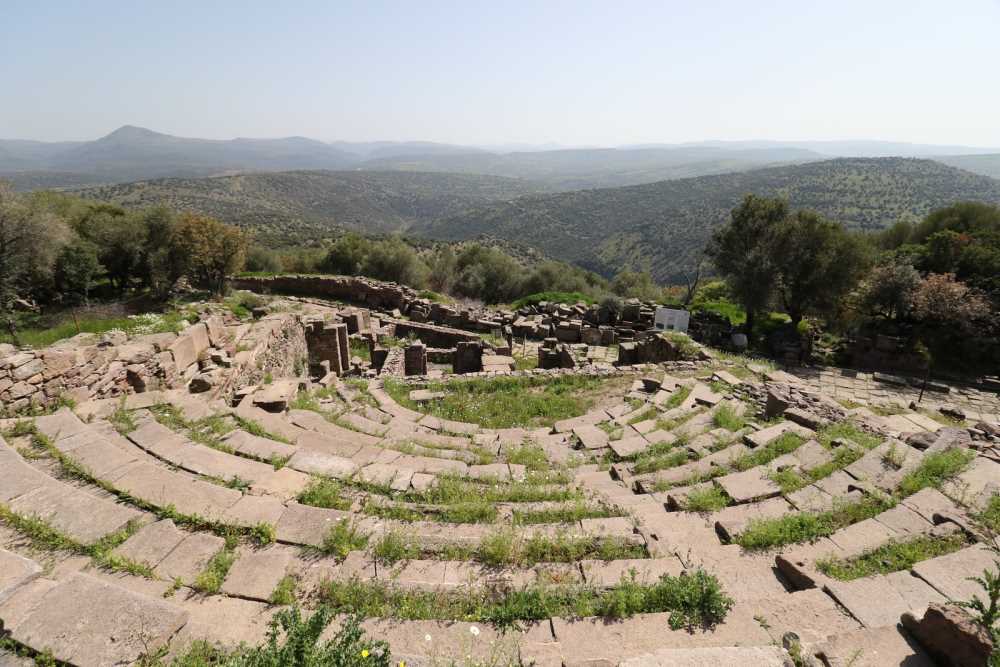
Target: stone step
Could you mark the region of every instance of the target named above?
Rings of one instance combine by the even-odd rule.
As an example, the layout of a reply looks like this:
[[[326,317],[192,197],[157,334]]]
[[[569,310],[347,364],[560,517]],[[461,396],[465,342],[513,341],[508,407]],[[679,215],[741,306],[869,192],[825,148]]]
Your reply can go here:
[[[84,667],[135,663],[141,655],[154,653],[167,645],[171,639],[188,621],[188,613],[165,600],[138,594],[82,573],[75,573],[59,581],[37,579],[19,588],[0,605],[0,620],[12,639],[41,653],[48,651],[56,660]]]
[[[50,477],[24,461],[16,451],[0,437],[0,500],[10,511],[23,517],[36,517],[76,542],[85,545],[94,544],[106,536],[119,532],[131,523],[141,520],[143,515],[139,511],[87,492]]]

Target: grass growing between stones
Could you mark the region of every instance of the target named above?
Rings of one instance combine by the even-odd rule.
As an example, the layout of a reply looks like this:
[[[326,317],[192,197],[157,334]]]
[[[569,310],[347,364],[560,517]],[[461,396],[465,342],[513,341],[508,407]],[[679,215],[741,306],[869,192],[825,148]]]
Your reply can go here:
[[[408,408],[444,419],[478,424],[486,428],[498,428],[551,426],[557,421],[581,415],[591,408],[598,398],[623,389],[627,380],[622,378],[604,379],[580,375],[565,375],[551,378],[533,376],[462,380],[430,383],[428,389],[446,393],[444,398],[418,405],[409,399],[409,392],[413,387],[397,381],[387,381],[384,388],[396,402]]]
[[[656,418],[659,414],[659,410],[655,407],[649,407],[627,421],[630,426],[641,422]]]
[[[260,424],[254,420],[245,418],[235,414],[231,415],[238,426],[244,431],[252,435],[272,440],[286,444],[291,444],[289,440],[283,436],[269,432]]]
[[[298,583],[297,578],[293,575],[286,575],[280,580],[269,598],[269,603],[275,605],[293,605],[297,599],[295,594]]]
[[[681,385],[673,392],[662,406],[664,410],[668,410],[678,407],[687,399],[693,389],[685,385]]]
[[[1000,495],[992,495],[985,508],[974,516],[975,521],[992,536],[1000,535]]]
[[[680,466],[690,461],[691,457],[686,448],[688,438],[682,437],[672,442],[661,442],[653,445],[633,458],[633,473],[638,474],[643,474]]]
[[[236,425],[225,416],[221,415],[213,415],[194,421],[186,420],[178,408],[169,404],[159,404],[149,408],[150,412],[159,423],[176,432],[182,433],[192,441],[229,454],[235,454],[233,448],[222,440],[223,436],[236,429]]]
[[[942,536],[924,535],[911,540],[889,543],[851,559],[828,558],[817,561],[817,568],[826,575],[839,580],[847,581],[878,574],[884,575],[899,571],[908,570],[916,563],[955,552],[968,545],[969,541],[964,533],[958,532],[953,534]]]
[[[86,469],[57,449],[45,434],[39,433],[31,423],[32,445],[36,448],[42,450],[58,462],[64,476],[94,485],[115,496],[124,503],[152,513],[160,519],[171,519],[177,524],[188,527],[193,530],[208,531],[227,538],[231,535],[246,535],[262,546],[272,543],[275,539],[275,528],[269,523],[260,523],[251,527],[227,524],[201,516],[185,514],[177,511],[173,505],[161,506],[154,505],[117,488],[107,481],[96,478]]]
[[[321,508],[342,510],[350,510],[352,503],[350,499],[343,497],[341,484],[327,478],[313,477],[306,489],[301,492],[296,500],[302,504]]]
[[[716,427],[723,428],[730,431],[737,431],[743,428],[746,424],[745,418],[736,411],[730,403],[722,402],[716,409],[712,417],[713,423]]]
[[[552,465],[548,460],[543,448],[535,444],[530,444],[526,443],[520,446],[510,449],[506,451],[505,456],[507,463],[524,465],[527,470],[534,471],[545,471],[551,469]]]
[[[724,490],[714,485],[707,488],[694,491],[687,496],[683,505],[683,510],[698,512],[711,512],[720,510],[728,506],[731,500]]]
[[[867,497],[857,502],[838,504],[833,509],[822,512],[801,512],[773,518],[759,519],[752,519],[745,530],[736,537],[735,542],[744,548],[750,550],[760,550],[800,543],[809,542],[828,536],[840,529],[872,517],[891,508],[894,503],[871,497]]]
[[[227,536],[224,548],[214,555],[205,568],[197,577],[193,585],[193,589],[206,594],[215,594],[219,592],[228,573],[236,559],[235,549],[238,543],[235,535]]]
[[[411,492],[401,495],[407,501],[437,504],[451,504],[473,502],[502,503],[512,503],[578,500],[584,497],[582,490],[568,486],[569,479],[559,476],[546,476],[541,479],[547,481],[551,479],[551,483],[541,483],[530,475],[527,480],[504,483],[480,483],[456,476],[441,475],[434,486],[422,492]]]
[[[364,507],[364,513],[382,518],[407,522],[428,521],[437,521],[445,523],[465,524],[494,523],[498,515],[496,507],[491,503],[480,501],[475,501],[456,503],[440,506],[415,508],[383,504],[369,500]]]
[[[794,433],[786,432],[763,446],[741,456],[732,462],[732,468],[737,471],[744,471],[760,465],[765,465],[783,455],[791,453],[805,442],[804,438]]]
[[[400,531],[389,531],[372,545],[372,553],[376,561],[384,565],[390,565],[404,560],[423,559],[473,561],[493,568],[518,567],[531,567],[541,563],[573,563],[586,559],[607,561],[629,559],[648,558],[648,553],[643,545],[612,536],[596,537],[573,536],[566,533],[551,535],[520,536],[512,528],[504,528],[487,535],[477,545],[446,545],[439,548],[422,546],[417,537]]]
[[[254,648],[243,645],[230,652],[210,642],[202,640],[194,641],[179,655],[166,662],[166,651],[152,658],[144,658],[140,664],[144,667],[315,667],[323,666],[342,667],[389,667],[393,664],[389,647],[385,641],[369,639],[360,626],[360,619],[355,615],[348,616],[333,639],[321,640],[334,616],[334,611],[328,607],[322,607],[306,616],[295,606],[278,612],[270,623],[265,641]],[[396,667],[401,667],[405,664],[400,662]]]
[[[626,618],[640,613],[669,612],[671,628],[710,627],[722,621],[734,603],[715,578],[701,569],[678,577],[666,575],[652,585],[642,585],[627,577],[610,590],[599,590],[578,586],[532,586],[514,591],[486,588],[465,590],[432,592],[399,589],[387,583],[353,580],[344,582],[326,581],[320,589],[320,599],[335,611],[358,613],[366,617],[393,618],[408,620],[454,619],[493,624],[500,627],[509,627],[520,621],[542,620],[557,616],[566,617],[598,616],[610,619]]]
[[[951,449],[925,455],[916,469],[910,472],[901,480],[898,490],[899,494],[905,497],[929,487],[939,489],[946,483],[956,477],[967,469],[975,457],[975,452],[967,449]]]
[[[346,558],[351,551],[364,549],[368,543],[368,536],[359,531],[351,520],[340,520],[330,527],[321,544],[320,551],[325,554],[332,556],[341,561]]]
[[[38,517],[18,514],[5,505],[0,503],[0,522],[4,523],[29,539],[34,547],[48,551],[65,551],[89,557],[101,568],[147,578],[156,578],[150,566],[127,559],[111,552],[138,530],[138,523],[133,523],[116,533],[108,535],[92,545],[81,544]]]
[[[614,508],[602,505],[587,505],[581,501],[570,506],[535,510],[522,510],[514,509],[513,514],[513,525],[524,525],[577,522],[583,519],[594,518],[605,518],[627,516],[622,512]]]

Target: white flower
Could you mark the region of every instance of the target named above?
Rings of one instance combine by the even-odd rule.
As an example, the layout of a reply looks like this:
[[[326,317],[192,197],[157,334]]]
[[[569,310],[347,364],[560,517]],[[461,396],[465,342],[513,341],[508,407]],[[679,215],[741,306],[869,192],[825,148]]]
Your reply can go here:
[[[424,638],[426,642],[431,642],[432,640],[432,638],[430,634],[425,634],[425,638]]]
[[[469,630],[472,635],[475,636],[479,636],[480,632],[479,628],[476,626],[470,626]]]

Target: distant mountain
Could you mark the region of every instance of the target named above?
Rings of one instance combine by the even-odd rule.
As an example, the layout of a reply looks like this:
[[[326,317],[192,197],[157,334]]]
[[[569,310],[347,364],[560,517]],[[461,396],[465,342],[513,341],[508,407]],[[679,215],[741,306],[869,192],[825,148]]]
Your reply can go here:
[[[938,161],[951,166],[987,176],[1000,180],[1000,152],[991,154],[967,155],[958,155],[938,157],[934,158]]]
[[[483,149],[473,147],[422,141],[400,142],[387,141],[365,142],[353,142],[337,141],[329,143],[333,147],[353,155],[362,160],[391,158],[418,155],[448,155],[486,153]]]
[[[823,159],[818,153],[796,148],[731,149],[711,147],[673,147],[669,148],[603,149],[572,149],[532,152],[425,155],[368,160],[362,168],[461,173],[476,173],[534,180],[554,189],[564,190],[631,185],[678,178],[741,171],[771,165]]]
[[[332,236],[350,228],[372,234],[401,231],[417,223],[451,216],[496,200],[506,200],[542,191],[535,185],[527,182],[490,176],[429,173],[346,171],[293,171],[278,173],[256,173],[197,179],[162,179],[81,189],[75,192],[85,197],[135,207],[166,205],[177,210],[194,211],[214,216],[224,221],[254,229],[261,241],[281,245],[306,238]]]
[[[236,171],[276,171],[292,169],[338,169],[358,163],[356,156],[321,142],[305,138],[209,140],[176,137],[133,126],[125,126],[96,141],[48,144],[41,142],[0,141],[0,177],[9,172],[22,172],[29,169],[67,175],[64,186],[97,180],[116,182],[174,176],[201,176]]]
[[[95,141],[54,143],[0,140],[0,178],[11,180],[18,189],[82,186],[97,183],[109,184],[168,177],[187,178],[263,171],[363,169],[373,171],[426,171],[490,175],[537,181],[542,189],[572,189],[629,185],[660,180],[729,172],[822,158],[818,153],[795,148],[757,148],[681,147],[642,149],[571,149],[498,153],[474,147],[428,142],[338,142],[329,144],[307,138],[207,140],[177,137],[134,126],[125,126]]]
[[[916,220],[931,210],[959,200],[974,200],[1000,203],[1000,182],[928,160],[893,158],[839,159],[720,175],[665,181],[635,186],[529,196],[508,202],[497,202],[440,220],[415,226],[414,233],[441,240],[464,240],[485,236],[512,240],[539,248],[544,253],[609,276],[624,268],[649,269],[659,281],[678,280],[695,262],[713,230],[728,220],[730,212],[746,193],[786,197],[792,207],[814,209],[853,228],[877,229],[902,219]]]
[[[965,154],[997,153],[999,149],[949,145],[920,144],[901,142],[862,140],[823,141],[765,141],[709,141],[683,144],[679,146],[710,147],[737,149],[796,148],[815,152],[830,157],[926,157]]]

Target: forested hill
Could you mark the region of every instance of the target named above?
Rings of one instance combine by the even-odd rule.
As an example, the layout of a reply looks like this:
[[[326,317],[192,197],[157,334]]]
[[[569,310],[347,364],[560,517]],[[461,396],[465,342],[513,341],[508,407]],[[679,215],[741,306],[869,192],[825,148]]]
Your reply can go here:
[[[933,209],[964,199],[1000,203],[1000,181],[927,160],[896,158],[848,158],[728,174],[667,181],[620,188],[596,189],[525,197],[509,202],[498,202],[419,226],[412,231],[437,239],[460,240],[486,235],[529,244],[556,258],[575,263],[608,276],[624,268],[649,269],[658,281],[679,279],[685,269],[693,265],[713,229],[727,220],[730,212],[746,193],[786,197],[793,208],[810,208],[854,228],[875,229],[902,219],[918,219]]]
[[[490,176],[429,173],[350,171],[296,171],[273,173],[258,173],[196,179],[163,179],[79,189],[77,195],[132,207],[165,205],[177,210],[198,212],[216,217],[223,221],[255,229],[257,238],[268,243],[287,243],[307,237],[325,236],[342,227],[370,233],[379,233],[403,230],[417,222],[443,218],[500,199],[509,199],[542,191],[538,185],[512,179]]]

